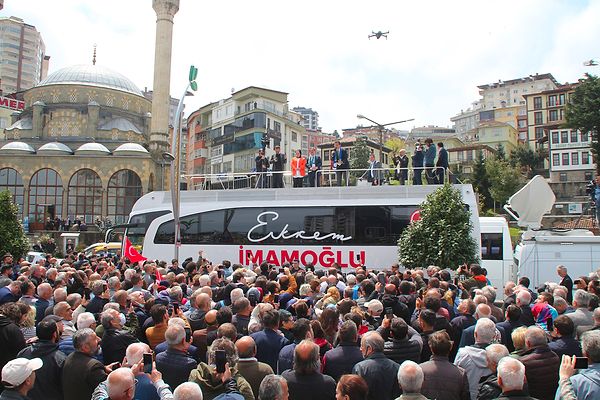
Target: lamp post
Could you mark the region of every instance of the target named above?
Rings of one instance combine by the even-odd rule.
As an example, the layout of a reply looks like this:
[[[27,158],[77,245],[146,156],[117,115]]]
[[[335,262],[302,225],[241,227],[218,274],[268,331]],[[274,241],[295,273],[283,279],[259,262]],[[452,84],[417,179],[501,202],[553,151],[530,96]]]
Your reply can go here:
[[[190,87],[193,91],[197,91],[197,84],[195,80],[197,76],[198,70],[194,65],[190,66],[188,83],[181,97],[176,111],[171,143],[171,152],[164,152],[162,155],[163,159],[171,164],[170,169],[170,190],[171,194],[172,210],[174,221],[174,259],[179,260],[179,248],[181,244],[180,233],[180,221],[179,217],[180,211],[180,189],[179,180],[181,156],[181,121],[184,101]]]
[[[369,121],[375,125],[378,129],[379,133],[380,157],[380,162],[383,167],[383,131],[386,125],[387,126],[402,123],[411,121],[415,120],[413,118],[400,121],[393,122],[384,124],[380,124],[377,122],[361,114],[358,114],[357,117],[359,119],[365,119]]]

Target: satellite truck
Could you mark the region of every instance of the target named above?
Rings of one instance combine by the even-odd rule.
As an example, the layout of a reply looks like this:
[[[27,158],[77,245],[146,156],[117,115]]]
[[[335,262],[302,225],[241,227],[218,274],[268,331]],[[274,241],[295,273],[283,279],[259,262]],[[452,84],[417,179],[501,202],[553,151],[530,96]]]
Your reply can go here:
[[[556,198],[546,179],[538,175],[533,178],[521,189],[510,198],[504,208],[516,220],[518,226],[527,229],[522,236],[514,251],[514,270],[517,279],[526,275],[531,281],[531,288],[537,288],[548,282],[556,282],[560,280],[556,271],[557,265],[563,265],[568,268],[568,273],[574,280],[581,276],[586,276],[600,268],[600,236],[595,236],[591,231],[584,229],[542,229],[541,221],[544,214],[549,213],[554,205]]]

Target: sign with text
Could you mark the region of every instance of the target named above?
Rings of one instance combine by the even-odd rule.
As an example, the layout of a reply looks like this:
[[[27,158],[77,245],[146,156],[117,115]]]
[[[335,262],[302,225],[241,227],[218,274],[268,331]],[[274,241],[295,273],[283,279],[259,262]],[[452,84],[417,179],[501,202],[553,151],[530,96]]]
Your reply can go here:
[[[9,109],[17,111],[21,111],[25,109],[25,102],[23,101],[18,100],[2,96],[0,96],[0,107]]]

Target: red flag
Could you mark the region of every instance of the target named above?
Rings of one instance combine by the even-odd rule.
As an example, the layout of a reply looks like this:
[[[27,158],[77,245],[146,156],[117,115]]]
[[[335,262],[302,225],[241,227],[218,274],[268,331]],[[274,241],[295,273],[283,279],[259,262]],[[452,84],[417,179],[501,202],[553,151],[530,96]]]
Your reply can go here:
[[[128,258],[132,263],[136,263],[140,261],[144,261],[148,259],[147,258],[142,256],[138,252],[132,245],[129,239],[127,238],[126,237],[124,252],[124,256]]]

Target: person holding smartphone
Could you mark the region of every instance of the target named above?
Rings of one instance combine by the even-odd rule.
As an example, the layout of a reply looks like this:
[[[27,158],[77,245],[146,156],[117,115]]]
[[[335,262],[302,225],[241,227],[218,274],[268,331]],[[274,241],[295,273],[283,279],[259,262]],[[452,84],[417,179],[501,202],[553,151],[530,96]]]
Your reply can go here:
[[[188,355],[188,350],[191,344],[191,331],[189,339],[186,336],[185,327],[179,324],[172,324],[167,329],[165,333],[165,339],[167,343],[167,350],[156,354],[156,364],[158,369],[162,372],[164,381],[173,388],[177,387],[182,383],[187,381],[191,371],[195,369],[197,365],[196,361]]]

